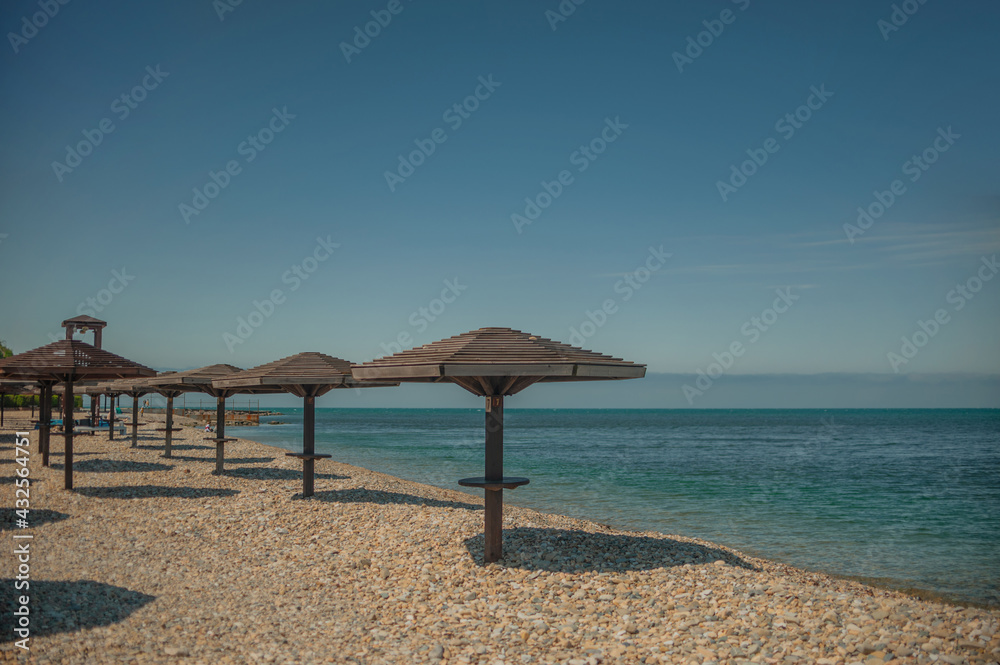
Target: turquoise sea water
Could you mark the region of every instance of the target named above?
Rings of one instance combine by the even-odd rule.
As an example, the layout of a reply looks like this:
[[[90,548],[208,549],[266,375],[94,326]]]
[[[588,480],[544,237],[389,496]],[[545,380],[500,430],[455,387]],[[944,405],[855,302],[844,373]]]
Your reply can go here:
[[[694,536],[729,545],[751,554],[830,574],[865,578],[896,588],[930,592],[955,600],[1000,606],[1000,410],[523,410],[505,409],[505,473],[530,477],[530,485],[505,493],[506,502],[607,523],[617,527]],[[317,451],[332,454],[337,460],[425,483],[458,490],[457,478],[483,474],[483,410],[407,409],[317,409]],[[283,409],[282,425],[229,429],[231,434],[294,450],[301,449],[301,409]]]

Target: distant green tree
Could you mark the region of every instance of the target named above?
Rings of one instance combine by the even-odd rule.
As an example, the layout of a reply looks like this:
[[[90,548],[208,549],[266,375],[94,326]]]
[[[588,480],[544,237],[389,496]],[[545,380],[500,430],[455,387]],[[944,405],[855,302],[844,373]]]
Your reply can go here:
[[[6,342],[4,340],[0,340],[0,358],[10,357],[10,356],[14,355],[12,350],[6,346]]]

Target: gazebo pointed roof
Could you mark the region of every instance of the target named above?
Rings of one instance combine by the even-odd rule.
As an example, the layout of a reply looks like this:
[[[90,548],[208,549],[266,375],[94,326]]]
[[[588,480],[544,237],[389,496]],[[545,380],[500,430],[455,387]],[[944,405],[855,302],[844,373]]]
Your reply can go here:
[[[150,368],[79,340],[60,340],[38,348],[0,360],[0,378],[34,380],[44,379],[60,380],[91,380],[123,378],[141,376],[155,376],[156,372]]]
[[[80,327],[86,327],[90,328],[107,326],[107,322],[88,315],[78,315],[62,322],[61,326],[64,327],[71,324]]]
[[[512,395],[537,382],[626,379],[644,377],[646,366],[509,328],[483,328],[367,362],[353,367],[354,376],[359,379],[440,382],[449,380],[478,395]]]
[[[280,387],[294,394],[301,392],[300,388],[308,388],[321,386],[328,389],[398,385],[398,382],[384,382],[376,383],[356,379],[351,372],[352,362],[317,352],[304,352],[249,369],[214,381],[213,386],[225,388],[263,387]]]

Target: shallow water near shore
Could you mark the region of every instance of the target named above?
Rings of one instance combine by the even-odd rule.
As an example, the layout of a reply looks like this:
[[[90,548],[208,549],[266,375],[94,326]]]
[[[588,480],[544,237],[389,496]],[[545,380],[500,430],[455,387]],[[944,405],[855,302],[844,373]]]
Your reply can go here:
[[[873,580],[896,589],[921,591],[962,602],[1000,606],[1000,410],[523,410],[505,409],[505,473],[530,477],[530,485],[505,493],[505,502],[638,530],[651,530],[709,539],[755,555],[812,570]],[[464,409],[317,409],[316,420],[316,448],[339,461],[448,489],[458,489],[457,478],[483,474],[483,411]],[[282,424],[227,429],[227,433],[292,450],[301,449],[301,409],[280,409]]]

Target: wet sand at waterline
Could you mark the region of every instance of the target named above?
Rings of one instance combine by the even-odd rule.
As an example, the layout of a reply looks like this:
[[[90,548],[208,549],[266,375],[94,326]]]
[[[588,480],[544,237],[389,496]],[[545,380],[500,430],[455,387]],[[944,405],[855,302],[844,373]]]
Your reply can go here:
[[[215,447],[191,421],[178,417],[173,457],[164,459],[162,433],[152,429],[163,417],[146,415],[136,449],[128,437],[80,436],[75,439],[75,491],[63,491],[62,436],[52,436],[52,467],[42,468],[35,431],[31,431],[30,529],[17,529],[14,511],[14,430],[28,421],[8,421],[0,439],[5,546],[3,559],[4,632],[0,660],[45,663],[351,663],[512,663],[893,662],[996,663],[1000,658],[999,611],[949,605],[761,560],[699,539],[616,530],[599,524],[507,505],[504,516],[504,561],[482,565],[482,498],[403,480],[329,460],[317,460],[316,496],[301,500],[301,463],[281,450],[242,439],[226,445],[226,474],[214,476]],[[17,648],[9,622],[14,608],[14,534],[30,534],[30,652]]]

